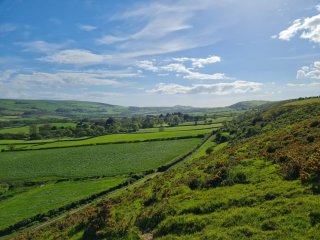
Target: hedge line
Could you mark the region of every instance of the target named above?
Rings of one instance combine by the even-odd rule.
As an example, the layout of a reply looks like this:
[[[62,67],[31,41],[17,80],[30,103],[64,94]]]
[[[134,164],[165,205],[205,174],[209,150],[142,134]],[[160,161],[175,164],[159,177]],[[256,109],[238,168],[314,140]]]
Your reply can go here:
[[[124,141],[115,142],[97,143],[93,143],[80,145],[70,146],[65,146],[49,147],[38,149],[23,149],[7,150],[3,149],[2,152],[8,152],[23,151],[27,151],[44,150],[49,149],[68,148],[78,147],[89,146],[103,145],[116,144],[134,143],[145,142],[160,141],[175,140],[184,139],[197,138],[201,138],[205,137],[205,134],[201,134],[197,135],[191,136],[186,136],[167,138],[159,138],[142,140]]]

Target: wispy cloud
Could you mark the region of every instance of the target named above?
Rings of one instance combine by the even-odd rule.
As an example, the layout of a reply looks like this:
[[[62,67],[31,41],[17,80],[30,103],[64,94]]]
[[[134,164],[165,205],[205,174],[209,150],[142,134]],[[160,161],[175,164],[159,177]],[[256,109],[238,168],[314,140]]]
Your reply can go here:
[[[24,51],[38,52],[47,53],[51,53],[61,49],[67,46],[69,44],[67,43],[59,43],[61,44],[55,43],[49,43],[45,41],[41,40],[37,40],[39,41],[23,42],[16,43],[21,46],[22,46]]]
[[[106,55],[96,54],[84,49],[69,49],[67,50],[63,50],[47,56],[39,58],[39,60],[47,62],[63,64],[87,65],[98,64],[105,63],[108,59],[112,59],[110,55]]]
[[[130,58],[167,53],[189,49],[210,44],[216,40],[213,38],[209,38],[206,34],[210,31],[206,31],[207,27],[203,25],[199,26],[195,29],[192,20],[196,12],[209,9],[207,8],[213,5],[211,1],[204,0],[196,3],[193,1],[178,1],[168,4],[153,2],[149,4],[145,4],[126,12],[113,16],[112,20],[117,21],[121,21],[135,27],[131,29],[118,30],[116,35],[108,34],[96,39],[96,44],[112,45],[117,51],[117,53]]]
[[[178,84],[169,84],[161,83],[154,89],[146,91],[150,93],[167,94],[213,94],[218,95],[237,94],[241,94],[251,92],[255,92],[261,90],[263,84],[257,82],[237,81],[234,82],[228,83],[204,84],[194,84],[190,86],[186,86]]]
[[[290,83],[286,84],[286,86],[291,87],[301,88],[302,87],[320,87],[320,82],[313,82],[311,83]]]
[[[312,64],[314,65],[309,66],[305,66],[301,68],[301,69],[297,71],[297,79],[307,79],[320,80],[320,61],[317,61]]]
[[[32,87],[43,88],[59,88],[71,86],[83,86],[87,87],[98,86],[110,86],[115,87],[126,86],[132,84],[129,82],[115,80],[121,78],[129,78],[140,75],[137,73],[131,72],[127,70],[121,71],[113,71],[102,69],[92,69],[90,70],[79,71],[69,70],[62,70],[54,72],[35,71],[27,70],[23,71],[13,70],[8,70],[0,72],[0,83],[5,83],[11,86],[18,86],[21,88],[28,88]]]
[[[88,32],[96,30],[98,28],[96,26],[85,24],[80,24],[78,25],[79,29],[80,29],[84,31],[87,31]]]
[[[14,31],[18,29],[18,26],[14,24],[10,23],[2,23],[4,24],[0,24],[0,34],[2,33],[6,33]]]
[[[301,19],[297,19],[293,21],[292,25],[278,34],[277,37],[281,40],[289,41],[290,40],[294,37],[301,31],[300,38],[309,40],[310,41],[316,43],[320,43],[320,14],[319,14],[314,16]],[[317,11],[320,12],[320,9],[318,5],[317,7]]]

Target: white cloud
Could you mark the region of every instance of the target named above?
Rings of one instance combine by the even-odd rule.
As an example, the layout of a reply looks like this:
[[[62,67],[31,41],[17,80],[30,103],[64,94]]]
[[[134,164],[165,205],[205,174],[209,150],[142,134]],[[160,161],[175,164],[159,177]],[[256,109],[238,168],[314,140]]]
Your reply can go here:
[[[2,23],[4,24],[0,24],[0,33],[6,33],[14,31],[18,28],[17,25],[9,23]]]
[[[101,69],[96,70],[78,71],[69,71],[63,70],[55,72],[27,71],[8,70],[0,72],[0,83],[4,83],[10,86],[14,86],[22,88],[30,88],[34,87],[39,88],[59,88],[71,86],[83,86],[87,87],[96,86],[112,86],[116,87],[125,86],[131,83],[127,82],[120,82],[114,79],[117,78],[127,78],[137,76],[137,73],[133,73],[128,71],[112,71]]]
[[[97,27],[92,25],[83,24],[79,24],[78,26],[81,30],[86,31],[88,32],[93,31],[96,29],[97,29]]]
[[[320,61],[315,61],[313,65],[309,66],[305,66],[301,68],[301,69],[297,71],[297,79],[311,79],[320,80]]]
[[[174,63],[164,66],[162,66],[161,69],[171,72],[173,72],[185,74],[186,75],[182,77],[186,79],[205,80],[216,80],[227,79],[228,77],[224,76],[226,75],[222,73],[206,74],[207,73],[194,72],[187,68],[183,65],[179,63]]]
[[[93,53],[87,50],[79,49],[72,49],[68,50],[64,50],[45,57],[39,58],[39,60],[53,63],[66,64],[87,65],[96,64],[100,64],[105,62],[111,58],[111,56],[109,55],[101,55]]]
[[[227,83],[205,84],[194,84],[190,86],[186,86],[177,84],[167,84],[161,83],[154,89],[146,91],[150,93],[169,94],[213,94],[218,95],[237,94],[260,91],[263,85],[264,84],[256,82],[238,81]]]
[[[154,72],[158,72],[159,70],[159,68],[155,66],[154,66],[153,62],[148,60],[146,60],[142,61],[137,62],[137,64],[136,64],[139,68],[150,71]]]
[[[104,36],[100,38],[96,39],[96,43],[103,45],[103,44],[107,45],[112,44],[118,42],[124,41],[129,39],[131,37],[123,37],[107,35],[105,36]]]
[[[289,87],[295,87],[299,88],[304,87],[316,87],[320,86],[320,82],[314,82],[310,83],[303,83],[301,84],[291,83],[285,84]]]
[[[316,43],[320,43],[320,14],[314,16],[305,18],[303,19],[296,19],[289,28],[286,29],[279,33],[278,38],[281,40],[289,41],[290,40],[300,32],[301,32],[300,37],[300,38],[309,40],[310,41]],[[320,11],[319,7],[317,5],[317,10]]]
[[[55,43],[49,43],[45,41],[39,40],[38,41],[24,42],[16,43],[19,45],[23,47],[25,52],[26,51],[38,52],[49,53],[54,52],[66,46],[68,44],[66,43],[59,44]]]
[[[197,68],[201,68],[208,64],[211,64],[216,63],[221,61],[221,58],[218,56],[213,55],[206,58],[189,58],[185,57],[181,58],[173,58],[174,61],[180,62],[184,62],[191,61],[193,67]]]

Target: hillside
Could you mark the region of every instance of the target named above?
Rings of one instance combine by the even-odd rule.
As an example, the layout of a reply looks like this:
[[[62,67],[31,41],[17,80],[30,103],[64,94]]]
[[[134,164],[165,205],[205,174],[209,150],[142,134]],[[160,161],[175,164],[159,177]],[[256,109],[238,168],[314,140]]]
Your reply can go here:
[[[270,103],[269,101],[258,101],[252,100],[254,101],[245,101],[236,103],[228,107],[232,108],[230,109],[242,110],[246,110],[258,107],[265,104]]]
[[[211,144],[210,151],[206,151],[209,155],[198,158],[199,154],[193,155],[182,164],[177,165],[162,174],[158,174],[146,181],[141,182],[92,206],[73,213],[47,226],[18,235],[15,239],[214,239],[319,239],[320,223],[320,104],[320,98],[280,102],[258,112],[248,113],[229,123],[222,129],[218,130],[213,138],[215,143]]]
[[[78,118],[85,117],[96,117],[119,116],[128,116],[136,114],[158,114],[162,113],[165,114],[169,112],[179,112],[197,114],[205,114],[234,111],[239,109],[234,107],[208,108],[198,108],[187,106],[159,107],[129,107],[113,105],[101,103],[78,101],[39,100],[18,100],[0,99],[0,118],[3,120],[15,120],[21,118],[27,119],[34,118],[40,119],[43,118],[60,118],[67,117],[71,118],[78,117]],[[246,103],[246,109],[249,109],[254,106],[257,106],[257,101],[251,104],[250,101]]]

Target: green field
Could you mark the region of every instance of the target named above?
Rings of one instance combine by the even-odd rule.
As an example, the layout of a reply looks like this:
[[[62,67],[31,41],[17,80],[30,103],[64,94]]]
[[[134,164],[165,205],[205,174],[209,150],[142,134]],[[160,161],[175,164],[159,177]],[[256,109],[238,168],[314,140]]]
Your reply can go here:
[[[200,135],[208,134],[208,133],[212,132],[212,129],[202,129],[198,130],[188,131],[164,132],[147,133],[127,134],[117,134],[107,135],[75,141],[59,141],[48,143],[44,142],[44,144],[38,142],[35,144],[26,144],[16,145],[16,149],[37,149],[56,148],[78,146],[92,145],[99,144],[117,143],[119,142],[124,143],[122,142],[144,141],[162,139],[172,138],[191,137],[196,137]],[[13,144],[15,143],[10,143]]]
[[[168,132],[183,131],[191,131],[205,129],[214,129],[222,126],[224,124],[220,123],[215,123],[217,124],[198,125],[181,126],[171,127],[164,127],[164,132]],[[157,128],[151,128],[141,129],[140,128],[139,133],[146,133],[159,132],[159,127]]]
[[[16,195],[12,198],[0,202],[0,229],[3,229],[22,220],[41,213],[45,213],[49,211],[66,205],[70,203],[84,198],[96,193],[106,190],[119,184],[125,180],[125,178],[117,177],[119,178],[111,178],[95,180],[79,181],[73,181],[54,184],[41,185],[30,190]]]
[[[24,126],[20,127],[4,128],[0,129],[0,134],[19,134],[17,133],[29,134],[29,126]],[[75,127],[76,125],[76,123],[51,123],[48,125],[54,126],[59,128],[62,127]],[[45,124],[37,124],[37,126],[38,128],[44,125]]]
[[[197,144],[202,140],[196,137],[191,139],[147,142],[139,143],[115,144],[109,145],[89,146],[70,148],[25,151],[9,152],[0,153],[1,157],[0,162],[1,166],[0,171],[0,180],[4,181],[13,180],[20,180],[53,177],[57,178],[70,177],[101,176],[112,176],[131,173],[140,172],[156,168],[191,150]]]

